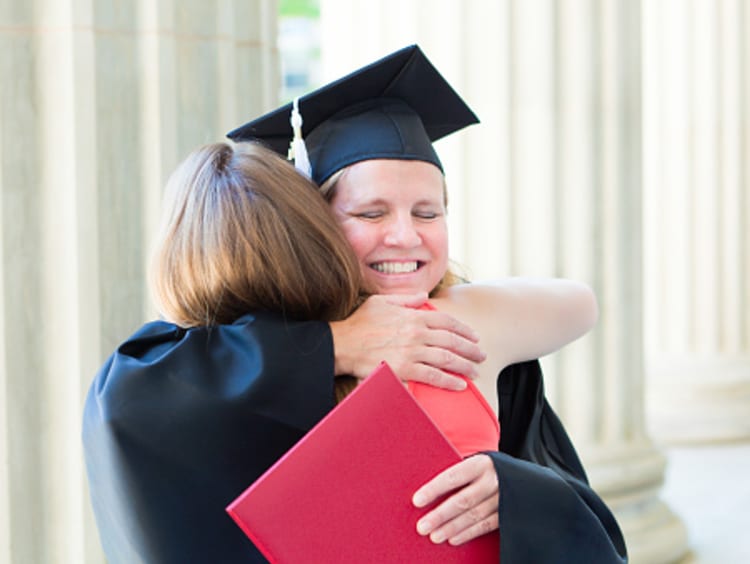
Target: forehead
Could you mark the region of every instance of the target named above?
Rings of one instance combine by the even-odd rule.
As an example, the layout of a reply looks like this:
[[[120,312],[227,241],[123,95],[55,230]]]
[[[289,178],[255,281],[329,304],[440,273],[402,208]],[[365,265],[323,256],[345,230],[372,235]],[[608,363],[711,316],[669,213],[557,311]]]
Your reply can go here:
[[[437,166],[423,161],[376,159],[353,164],[345,170],[337,182],[337,197],[352,199],[373,201],[380,200],[443,200],[445,186],[443,174]]]

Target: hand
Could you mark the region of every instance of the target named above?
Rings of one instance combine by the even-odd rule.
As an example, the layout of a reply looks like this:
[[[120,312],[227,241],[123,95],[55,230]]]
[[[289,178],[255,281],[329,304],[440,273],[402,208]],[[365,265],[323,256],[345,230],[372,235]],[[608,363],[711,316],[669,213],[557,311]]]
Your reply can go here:
[[[479,454],[470,457],[448,468],[419,489],[413,496],[413,504],[418,507],[424,507],[452,491],[458,490],[417,522],[417,532],[422,535],[430,535],[430,539],[435,543],[440,543],[446,540],[452,545],[459,545],[498,528],[499,486],[495,469],[490,456]]]
[[[360,378],[366,377],[384,359],[401,379],[417,381],[448,389],[458,390],[466,388],[466,384],[462,379],[449,375],[445,371],[453,372],[472,378],[477,376],[476,364],[484,360],[486,356],[477,345],[478,337],[472,329],[443,312],[416,310],[428,299],[426,294],[409,295],[373,295],[347,319],[330,323],[333,336],[336,375],[350,374]]]

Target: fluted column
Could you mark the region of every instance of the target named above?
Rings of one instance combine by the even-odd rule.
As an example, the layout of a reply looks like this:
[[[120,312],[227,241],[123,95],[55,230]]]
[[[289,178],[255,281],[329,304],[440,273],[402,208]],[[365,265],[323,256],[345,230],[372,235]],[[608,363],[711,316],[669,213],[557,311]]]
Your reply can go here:
[[[645,296],[647,305],[646,358],[650,385],[648,403],[654,435],[672,441],[750,440],[750,188],[750,127],[750,42],[745,31],[750,20],[750,10],[742,0],[678,3],[661,0],[647,4],[645,15],[654,39],[646,45],[645,111],[651,126],[645,133],[645,228],[650,244],[646,248]]]
[[[645,430],[642,297],[641,28],[640,3],[628,0],[508,1],[480,0],[462,3],[411,0],[377,3],[353,0],[342,11],[337,3],[322,0],[324,66],[328,79],[401,46],[417,41],[484,122],[437,146],[447,170],[452,256],[468,266],[474,278],[520,275],[562,276],[590,282],[599,297],[600,323],[590,335],[543,361],[550,399],[565,422],[585,462],[593,485],[613,509],[622,527],[633,563],[673,562],[686,551],[686,530],[680,521],[658,497],[666,463]],[[363,32],[368,40],[354,40]]]
[[[113,348],[149,316],[144,284],[146,251],[167,173],[186,152],[199,144],[220,139],[228,129],[276,103],[275,4],[274,0],[213,2],[197,0],[141,0],[134,2],[51,0],[12,0],[0,3],[0,287],[0,562],[11,564],[66,562],[103,562],[86,489],[80,439],[83,398],[95,372]]]

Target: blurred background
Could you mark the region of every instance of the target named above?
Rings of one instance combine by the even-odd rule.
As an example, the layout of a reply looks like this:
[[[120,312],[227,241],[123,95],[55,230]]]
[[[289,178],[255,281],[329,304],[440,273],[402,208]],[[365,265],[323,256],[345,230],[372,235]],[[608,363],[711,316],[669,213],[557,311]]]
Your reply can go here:
[[[166,178],[177,162],[198,145],[222,139],[227,131],[298,95],[408,44],[417,42],[483,121],[437,144],[448,180],[451,255],[475,280],[514,275],[570,277],[590,283],[599,298],[601,321],[589,335],[543,361],[549,398],[574,438],[595,488],[613,508],[624,531],[633,563],[717,563],[750,561],[750,542],[742,526],[750,522],[750,209],[750,4],[739,0],[0,0],[0,523],[0,563],[103,563],[88,499],[80,443],[82,404],[93,375],[113,349],[154,314],[145,290],[145,264]]]

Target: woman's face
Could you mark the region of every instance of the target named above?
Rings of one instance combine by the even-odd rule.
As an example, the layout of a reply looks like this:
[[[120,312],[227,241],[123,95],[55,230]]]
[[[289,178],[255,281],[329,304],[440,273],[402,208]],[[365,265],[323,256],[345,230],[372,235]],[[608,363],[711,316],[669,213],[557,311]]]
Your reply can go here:
[[[336,194],[330,204],[360,262],[368,290],[384,294],[429,292],[437,285],[446,272],[448,264],[448,242],[445,212],[443,175],[435,165],[421,161],[389,160],[366,160],[350,166],[339,179],[336,186]]]

